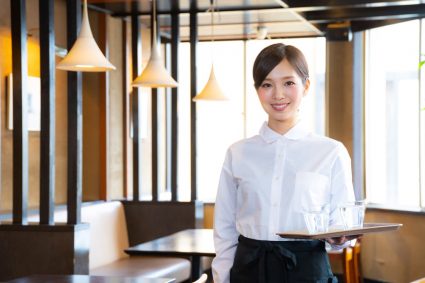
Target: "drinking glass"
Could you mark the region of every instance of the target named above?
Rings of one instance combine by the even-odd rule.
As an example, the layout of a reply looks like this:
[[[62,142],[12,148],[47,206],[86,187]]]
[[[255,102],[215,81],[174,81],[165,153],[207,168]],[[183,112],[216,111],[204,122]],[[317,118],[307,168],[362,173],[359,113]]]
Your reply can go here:
[[[366,206],[366,201],[364,200],[360,200],[352,202],[346,203],[340,206],[339,209],[344,225],[344,229],[362,228],[364,223],[365,212]]]
[[[329,206],[327,205],[322,205],[324,206],[319,206],[313,207],[303,213],[305,222],[309,233],[312,234],[323,233],[328,231],[329,225]]]

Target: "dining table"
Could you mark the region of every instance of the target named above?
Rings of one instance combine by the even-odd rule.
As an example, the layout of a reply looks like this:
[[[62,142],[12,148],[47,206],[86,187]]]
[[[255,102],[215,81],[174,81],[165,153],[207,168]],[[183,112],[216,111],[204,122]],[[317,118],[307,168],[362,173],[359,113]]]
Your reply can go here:
[[[10,283],[74,283],[173,283],[177,281],[172,278],[158,278],[136,277],[128,277],[106,276],[79,275],[75,274],[67,275],[53,275],[42,274],[38,275],[32,275],[15,279],[7,282]]]
[[[179,257],[188,258],[191,262],[191,279],[194,281],[199,278],[203,271],[201,268],[201,257],[205,256],[208,257],[215,257],[215,253],[213,235],[213,229],[187,229],[175,233],[133,246],[125,249],[125,252],[131,256],[149,255],[164,256]]]

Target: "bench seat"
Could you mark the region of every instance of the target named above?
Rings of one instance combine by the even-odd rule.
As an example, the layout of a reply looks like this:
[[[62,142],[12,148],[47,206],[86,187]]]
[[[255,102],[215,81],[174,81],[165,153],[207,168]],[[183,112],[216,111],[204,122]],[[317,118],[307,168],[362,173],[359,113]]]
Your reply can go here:
[[[136,277],[141,276],[151,278],[156,278],[160,277],[167,278],[175,278],[177,282],[182,282],[190,278],[190,261],[182,258],[159,257],[151,256],[134,256],[132,257],[122,258],[113,262],[90,270],[90,275],[110,276]]]
[[[110,201],[82,207],[82,221],[90,224],[90,246],[89,275],[107,276],[111,275],[115,276],[134,277],[140,276],[153,278],[156,277],[175,278],[177,282],[182,282],[190,279],[190,272],[191,268],[189,260],[175,257],[143,256],[134,256],[130,257],[124,253],[124,249],[129,247],[128,232],[123,205],[120,201]]]

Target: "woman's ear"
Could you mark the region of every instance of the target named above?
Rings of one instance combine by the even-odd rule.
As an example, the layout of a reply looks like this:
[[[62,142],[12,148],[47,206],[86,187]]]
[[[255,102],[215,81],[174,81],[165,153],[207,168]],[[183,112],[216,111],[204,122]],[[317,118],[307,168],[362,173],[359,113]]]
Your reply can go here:
[[[309,78],[307,78],[305,83],[304,85],[304,89],[303,96],[305,96],[309,93],[308,92],[310,86],[310,82]]]

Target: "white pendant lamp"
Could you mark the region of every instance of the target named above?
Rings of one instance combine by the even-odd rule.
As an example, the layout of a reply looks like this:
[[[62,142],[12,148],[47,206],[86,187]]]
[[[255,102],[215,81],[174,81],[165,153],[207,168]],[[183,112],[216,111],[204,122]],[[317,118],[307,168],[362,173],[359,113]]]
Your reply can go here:
[[[132,86],[135,87],[149,87],[153,88],[164,87],[177,87],[178,83],[174,80],[163,65],[163,61],[160,55],[158,48],[157,40],[156,7],[155,0],[152,1],[153,9],[153,34],[150,58],[146,66],[141,74],[133,81]]]
[[[107,71],[117,69],[108,60],[104,55],[96,43],[93,37],[88,18],[87,4],[87,0],[84,0],[83,12],[81,28],[78,37],[71,49],[61,62],[58,63],[57,68],[63,70],[72,71],[95,72]]]
[[[202,101],[200,100],[209,101],[221,101],[228,100],[228,99],[224,94],[220,88],[215,76],[214,69],[213,65],[212,64],[211,68],[209,80],[200,93],[195,96],[192,100],[196,102],[197,101]]]
[[[196,102],[199,101],[224,101],[229,99],[224,95],[217,81],[215,76],[213,64],[212,63],[209,79],[208,81],[200,93],[195,96],[192,100]],[[213,48],[214,36],[214,6],[215,8],[214,1],[216,0],[211,0],[211,39],[212,37],[211,44],[211,48]]]

